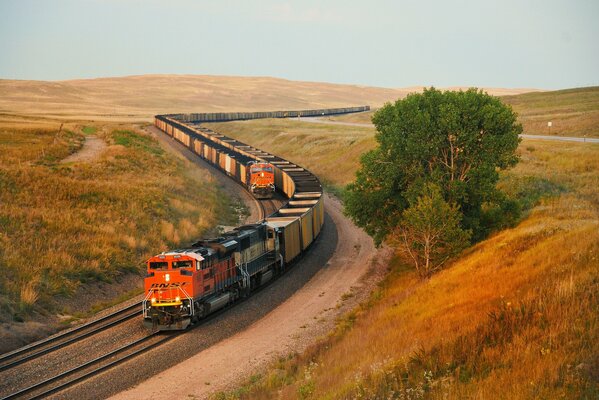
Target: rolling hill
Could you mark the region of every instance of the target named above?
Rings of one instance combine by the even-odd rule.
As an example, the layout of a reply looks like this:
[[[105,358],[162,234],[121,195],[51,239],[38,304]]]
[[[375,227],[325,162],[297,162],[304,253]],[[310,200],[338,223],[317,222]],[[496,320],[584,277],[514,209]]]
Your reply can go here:
[[[187,75],[145,75],[123,77],[57,81],[0,80],[0,114],[4,114],[3,119],[18,121],[14,116],[33,116],[60,119],[123,121],[149,121],[152,116],[161,113],[255,111],[282,109],[300,109],[321,108],[368,104],[376,107],[415,91],[420,91],[421,87],[402,88],[396,89],[312,82],[305,82],[266,77],[242,77]],[[488,89],[489,93],[501,95],[528,92],[534,89]]]

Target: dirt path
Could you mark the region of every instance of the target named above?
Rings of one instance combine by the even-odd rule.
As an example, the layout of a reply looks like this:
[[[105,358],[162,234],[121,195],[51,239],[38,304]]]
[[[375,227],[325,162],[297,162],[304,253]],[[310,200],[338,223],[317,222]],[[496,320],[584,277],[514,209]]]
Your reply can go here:
[[[371,274],[367,280],[364,275],[371,269],[373,257],[382,258],[384,251],[376,250],[370,238],[343,216],[341,204],[336,199],[326,196],[326,211],[334,222],[339,236],[333,257],[310,281],[279,306],[243,331],[220,342],[129,390],[118,394],[112,399],[158,398],[162,399],[205,398],[214,392],[234,387],[264,367],[278,355],[285,355],[295,351],[300,352],[331,329],[337,316],[365,297],[381,274]],[[343,294],[351,290],[358,294],[345,303],[343,307],[337,307]],[[385,263],[378,263],[374,270],[381,272]],[[180,379],[185,376],[195,376],[199,379]],[[293,268],[303,267],[300,263]]]
[[[102,152],[108,145],[101,139],[95,136],[86,136],[86,138],[83,147],[77,152],[72,154],[61,161],[62,163],[79,162],[89,162],[95,160]]]

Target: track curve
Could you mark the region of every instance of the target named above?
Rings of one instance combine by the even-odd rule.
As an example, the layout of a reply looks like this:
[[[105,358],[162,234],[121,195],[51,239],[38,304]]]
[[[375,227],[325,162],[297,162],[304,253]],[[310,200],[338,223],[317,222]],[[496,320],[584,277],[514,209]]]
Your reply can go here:
[[[264,152],[228,138],[215,132],[197,126],[197,122],[183,124],[175,120],[171,121],[168,116],[172,129],[168,133],[169,127],[165,132],[199,155],[194,149],[197,137],[193,135],[187,135],[187,139],[181,133],[188,128],[214,143],[222,146],[218,155],[214,157],[215,162],[211,160],[207,160],[230,176],[235,179],[235,174],[232,169],[227,170],[227,155],[230,160],[240,155],[256,160],[275,161],[279,172],[279,187],[282,193],[286,195],[286,200],[280,201],[284,204],[272,200],[260,202],[263,216],[271,216],[271,218],[286,217],[293,215],[306,221],[306,234],[302,238],[302,247],[300,253],[308,247],[318,235],[325,218],[317,216],[324,211],[324,197],[322,197],[322,188],[317,178],[308,171],[290,162]],[[308,198],[313,198],[315,193],[319,194],[317,199],[313,201],[312,207],[308,207],[291,204],[293,201],[302,202],[305,194]],[[278,117],[269,115],[258,118]],[[290,210],[285,213],[279,214],[283,210]],[[250,119],[246,116],[237,119]],[[236,153],[231,157],[233,149]],[[207,135],[199,134],[200,131]],[[233,163],[229,160],[229,166]],[[225,155],[221,159],[221,154]]]
[[[242,185],[246,184],[246,169],[249,162],[268,162],[274,166],[275,184],[276,190],[287,199],[282,205],[271,213],[266,213],[265,221],[270,225],[285,231],[284,246],[284,262],[288,264],[305,252],[319,235],[324,223],[324,199],[322,187],[317,177],[309,171],[302,167],[282,158],[261,150],[202,126],[203,122],[219,122],[268,118],[296,118],[343,114],[367,111],[370,106],[293,111],[281,111],[246,113],[204,113],[155,115],[155,126],[188,148],[198,156],[219,169]]]

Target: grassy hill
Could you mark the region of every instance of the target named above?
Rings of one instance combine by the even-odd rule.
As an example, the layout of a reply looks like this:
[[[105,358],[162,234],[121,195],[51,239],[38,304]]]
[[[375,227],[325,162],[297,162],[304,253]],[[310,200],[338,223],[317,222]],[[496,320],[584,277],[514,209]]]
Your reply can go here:
[[[66,125],[61,131],[52,127],[28,129],[0,128],[0,293],[0,352],[53,329],[61,316],[66,322],[86,314],[89,310],[120,298],[124,294],[133,295],[141,292],[143,262],[151,255],[197,238],[220,220],[230,225],[237,222],[228,197],[219,192],[212,177],[207,173],[200,172],[163,150],[155,139],[133,127],[123,126],[90,126]],[[100,137],[109,145],[96,159],[88,162],[62,162],[67,156],[81,149],[86,132]]]
[[[451,399],[476,398],[532,399],[541,398],[595,398],[599,393],[599,340],[599,285],[599,145],[543,142],[525,139],[519,149],[522,161],[515,169],[502,175],[501,185],[528,210],[521,222],[513,228],[496,234],[467,251],[449,268],[426,281],[420,281],[414,272],[394,259],[390,264],[390,274],[368,302],[339,321],[336,331],[303,354],[280,358],[267,372],[252,377],[246,385],[232,392],[220,393],[215,398],[280,398],[284,399],[333,398],[447,398]],[[356,155],[374,146],[371,129],[274,120],[237,122],[211,125],[217,130],[287,158],[310,168],[330,185],[341,188],[349,181],[358,165]]]
[[[255,111],[286,109],[300,109],[341,107],[366,104],[379,106],[421,88],[395,89],[313,82],[306,82],[264,77],[243,77],[184,75],[145,75],[137,76],[61,81],[42,81],[0,80],[0,114],[0,118],[17,124],[19,115],[42,116],[57,119],[97,120],[110,121],[149,121],[153,115],[163,113]],[[523,93],[532,89],[488,89],[493,93]]]
[[[514,95],[503,95],[499,93],[488,92],[495,95],[501,96],[502,101],[512,106],[519,116],[519,120],[523,126],[525,134],[555,135],[568,136],[578,136],[599,137],[599,87],[590,87],[553,91],[533,92]],[[371,112],[333,117],[329,119],[348,122],[365,123],[370,123],[373,112]],[[548,127],[548,121],[552,121],[552,127]]]
[[[542,134],[580,136],[585,135],[599,137],[599,87],[589,87],[555,91],[523,94],[512,96],[506,96],[501,99],[511,105],[519,115],[519,119],[523,125],[525,133],[534,134]],[[551,129],[546,125],[549,121],[553,122]]]

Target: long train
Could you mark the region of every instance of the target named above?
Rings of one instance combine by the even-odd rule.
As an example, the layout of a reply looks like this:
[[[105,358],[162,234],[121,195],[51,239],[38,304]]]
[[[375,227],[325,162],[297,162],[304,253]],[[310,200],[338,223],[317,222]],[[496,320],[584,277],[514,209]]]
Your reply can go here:
[[[243,185],[248,185],[249,174],[248,168],[256,163],[268,163],[273,167],[275,188],[289,199],[277,212],[254,224],[241,226],[217,238],[200,240],[188,247],[161,253],[148,260],[143,307],[144,324],[154,330],[183,330],[193,322],[247,295],[255,288],[267,282],[280,273],[309,247],[321,231],[324,221],[324,201],[322,187],[317,177],[307,170],[288,161],[201,126],[201,122],[214,122],[266,118],[309,117],[367,111],[369,106],[315,110],[244,113],[178,114],[155,116],[155,126],[187,147],[193,152]]]

